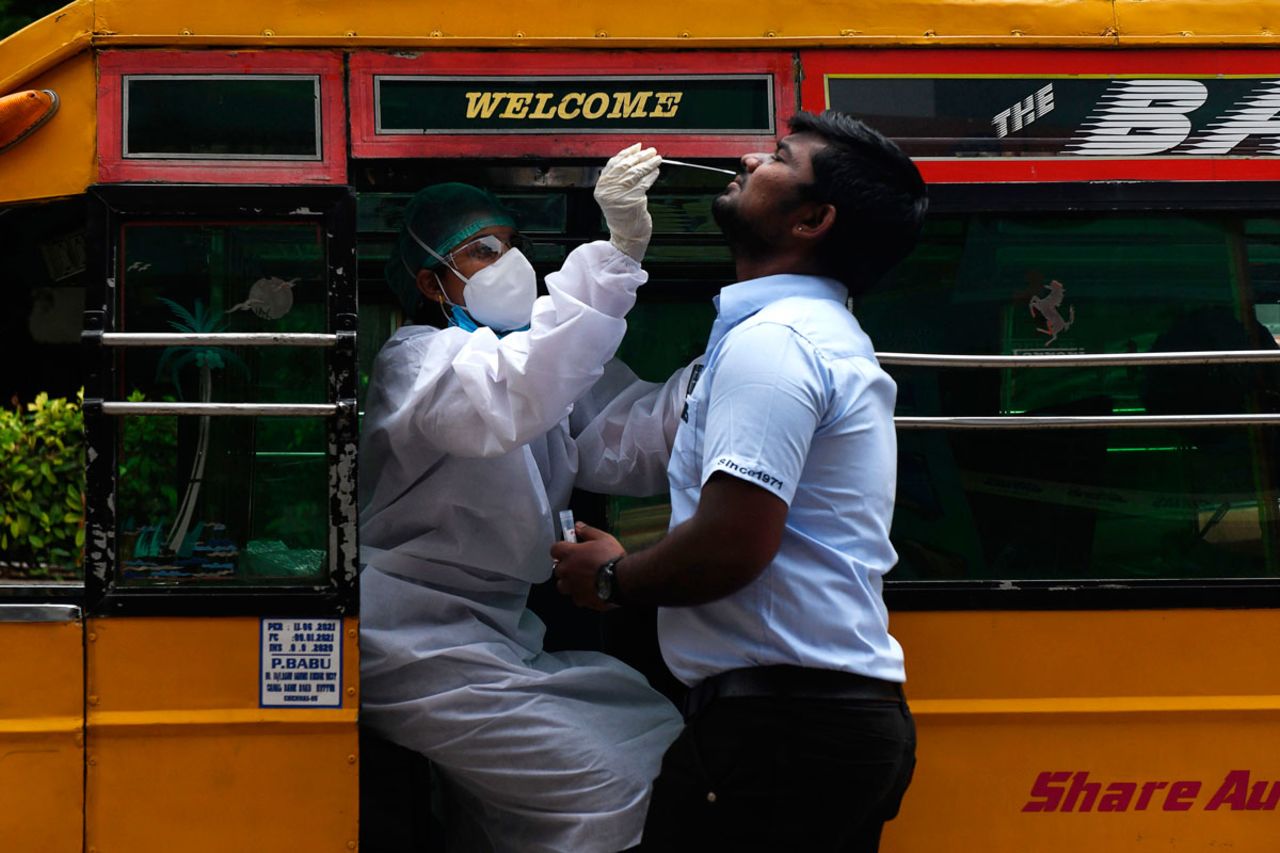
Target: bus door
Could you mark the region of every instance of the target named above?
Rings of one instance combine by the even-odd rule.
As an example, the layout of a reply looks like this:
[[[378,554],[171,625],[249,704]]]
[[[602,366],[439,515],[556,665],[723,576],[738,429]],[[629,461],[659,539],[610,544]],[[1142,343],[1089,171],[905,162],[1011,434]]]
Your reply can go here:
[[[89,189],[90,286],[84,328],[87,487],[84,652],[84,683],[84,837],[87,850],[219,851],[329,846],[357,841],[356,383],[353,195],[347,187],[117,185]]]

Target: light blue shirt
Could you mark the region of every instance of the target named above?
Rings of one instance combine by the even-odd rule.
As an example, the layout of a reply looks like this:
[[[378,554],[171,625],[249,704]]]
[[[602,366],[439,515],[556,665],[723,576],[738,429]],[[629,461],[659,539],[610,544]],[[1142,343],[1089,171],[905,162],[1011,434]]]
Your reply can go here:
[[[740,591],[704,605],[659,609],[659,636],[665,661],[680,680],[691,687],[712,674],[740,667],[783,664],[848,671],[895,682],[905,681],[902,648],[888,632],[888,614],[882,598],[882,579],[898,559],[889,539],[896,480],[896,438],[892,421],[897,387],[876,361],[872,344],[846,306],[847,290],[836,280],[798,275],[774,275],[729,286],[716,298],[717,317],[709,338],[706,367],[691,384],[669,467],[673,527],[689,519],[697,508],[703,483],[716,471],[742,478],[780,497],[789,507],[779,552],[761,575]]]

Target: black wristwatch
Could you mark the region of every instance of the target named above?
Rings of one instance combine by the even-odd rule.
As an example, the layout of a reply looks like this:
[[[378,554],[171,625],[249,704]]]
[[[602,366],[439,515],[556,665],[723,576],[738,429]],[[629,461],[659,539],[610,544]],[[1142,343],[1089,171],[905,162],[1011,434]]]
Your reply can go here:
[[[596,578],[596,593],[601,602],[619,604],[620,592],[615,570],[617,565],[625,556],[625,554],[608,561],[597,569]]]

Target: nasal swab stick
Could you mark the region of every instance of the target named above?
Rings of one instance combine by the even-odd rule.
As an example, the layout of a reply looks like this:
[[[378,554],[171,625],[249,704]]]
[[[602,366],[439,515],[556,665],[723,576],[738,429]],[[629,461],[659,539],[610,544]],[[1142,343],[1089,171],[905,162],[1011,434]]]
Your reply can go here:
[[[738,174],[736,171],[727,169],[663,158],[661,158],[661,164],[680,166],[714,172],[734,176]]]

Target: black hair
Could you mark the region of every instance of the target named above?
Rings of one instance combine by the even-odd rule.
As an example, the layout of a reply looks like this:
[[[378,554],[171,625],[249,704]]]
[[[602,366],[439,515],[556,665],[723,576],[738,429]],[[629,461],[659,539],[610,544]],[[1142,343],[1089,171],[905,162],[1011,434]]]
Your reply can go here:
[[[804,190],[804,199],[834,206],[837,215],[832,228],[816,248],[817,258],[824,273],[843,282],[854,297],[866,291],[915,248],[928,204],[926,186],[915,165],[895,143],[853,117],[833,110],[820,113],[800,112],[789,120],[790,132],[814,134],[826,144],[813,153],[814,183]]]

